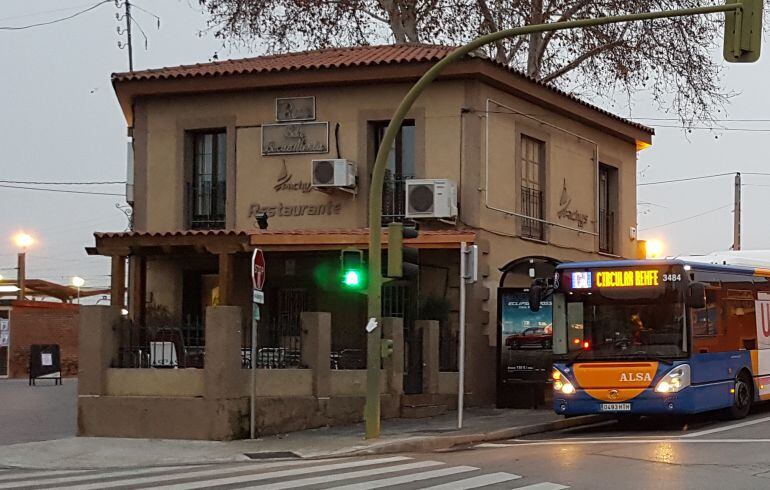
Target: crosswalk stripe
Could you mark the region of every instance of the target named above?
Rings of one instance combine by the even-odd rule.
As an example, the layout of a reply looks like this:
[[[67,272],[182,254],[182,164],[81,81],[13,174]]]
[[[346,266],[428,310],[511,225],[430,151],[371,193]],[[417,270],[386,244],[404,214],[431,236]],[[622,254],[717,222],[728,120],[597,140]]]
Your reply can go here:
[[[376,475],[384,474],[423,468],[434,466],[443,465],[444,463],[436,461],[424,461],[400,465],[383,467],[344,473],[337,473],[329,475],[280,482],[272,484],[260,485],[252,488],[262,490],[278,490],[330,483],[338,481],[369,477]]]
[[[12,471],[4,473],[0,478],[0,482],[14,480],[23,480],[33,478],[44,478],[48,476],[58,476],[82,474],[92,470],[75,470],[57,471],[53,470],[45,471],[34,471],[21,470],[17,471]]]
[[[329,490],[366,490],[409,483],[411,482],[443,477],[466,472],[478,470],[479,468],[468,466],[453,467],[394,477],[376,480],[336,487]]]
[[[239,477],[235,477],[222,479],[200,481],[160,487],[156,487],[156,489],[173,490],[192,490],[202,488],[206,488],[215,485],[225,485],[279,478],[290,477],[298,475],[317,473],[342,469],[376,465],[380,464],[411,460],[412,458],[401,456],[390,457],[347,462],[335,464],[310,467],[305,467],[297,469],[276,471]]]
[[[154,474],[168,472],[181,469],[188,469],[197,468],[200,466],[174,466],[176,467],[150,468],[112,471],[99,473],[81,474],[74,476],[68,476],[60,478],[46,479],[43,481],[38,480],[39,477],[45,477],[45,474],[41,474],[34,479],[30,480],[29,476],[21,480],[0,485],[0,489],[5,489],[35,486],[46,485],[55,485],[59,486],[62,484],[92,480],[96,478],[105,478],[146,474]]]
[[[519,475],[503,472],[499,472],[497,473],[487,474],[447,483],[430,487],[424,488],[421,490],[463,490],[476,488],[514,480],[523,478]]]
[[[522,487],[518,487],[513,490],[563,490],[571,487],[549,482],[543,482],[539,483],[530,485]]]
[[[283,467],[303,465],[308,465],[309,461],[291,461],[260,464],[245,464],[237,466],[218,467],[217,469],[203,469],[181,473],[166,475],[142,477],[130,479],[123,479],[106,482],[103,481],[89,484],[74,484],[79,490],[95,490],[132,485],[145,485],[151,483],[160,483],[194,477],[198,478],[219,475],[233,475],[249,471],[253,474],[255,469],[259,470],[279,467]],[[327,461],[329,460],[317,460],[313,462]]]

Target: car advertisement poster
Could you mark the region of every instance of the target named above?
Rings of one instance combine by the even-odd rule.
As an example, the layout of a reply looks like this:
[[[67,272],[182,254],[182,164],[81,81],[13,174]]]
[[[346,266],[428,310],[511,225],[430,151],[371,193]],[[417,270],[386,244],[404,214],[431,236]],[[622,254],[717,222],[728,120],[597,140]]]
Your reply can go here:
[[[550,295],[542,300],[539,311],[534,312],[530,309],[527,290],[515,288],[502,288],[499,292],[499,326],[501,331],[498,344],[500,349],[500,368],[503,380],[546,381],[552,359],[552,301]]]

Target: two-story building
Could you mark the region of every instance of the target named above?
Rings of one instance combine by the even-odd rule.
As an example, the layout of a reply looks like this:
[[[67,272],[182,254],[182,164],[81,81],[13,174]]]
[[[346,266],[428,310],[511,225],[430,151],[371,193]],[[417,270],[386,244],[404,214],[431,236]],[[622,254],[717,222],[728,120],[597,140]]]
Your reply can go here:
[[[496,350],[499,340],[497,289],[501,286],[527,286],[534,277],[548,277],[557,262],[635,256],[637,151],[651,145],[652,130],[612,114],[481,56],[470,56],[448,68],[414,104],[390,154],[384,192],[382,224],[367,222],[370,171],[388,120],[411,85],[451,47],[409,44],[331,49],[113,74],[113,85],[127,123],[132,157],[128,195],[133,207],[133,232],[96,233],[92,254],[113,256],[113,303],[122,306],[126,287],[131,320],[138,325],[178,325],[179,338],[166,333],[165,341],[186,346],[173,354],[175,366],[195,368],[203,363],[206,307],[212,304],[242,306],[244,365],[249,364],[251,305],[250,253],[256,246],[264,250],[267,264],[266,299],[258,324],[258,367],[298,368],[301,312],[331,313],[331,369],[352,370],[364,368],[366,297],[344,289],[339,278],[340,250],[351,247],[366,249],[369,227],[396,221],[419,224],[420,234],[409,244],[420,249],[420,274],[415,280],[389,282],[383,289],[383,317],[403,317],[406,346],[403,394],[425,392],[423,338],[413,331],[416,320],[437,320],[440,370],[455,370],[459,301],[459,247],[462,242],[479,245],[479,281],[468,289],[466,398],[470,404],[491,404],[496,398]],[[135,345],[125,346],[112,367],[146,367]],[[410,186],[410,179],[436,179],[419,186]]]

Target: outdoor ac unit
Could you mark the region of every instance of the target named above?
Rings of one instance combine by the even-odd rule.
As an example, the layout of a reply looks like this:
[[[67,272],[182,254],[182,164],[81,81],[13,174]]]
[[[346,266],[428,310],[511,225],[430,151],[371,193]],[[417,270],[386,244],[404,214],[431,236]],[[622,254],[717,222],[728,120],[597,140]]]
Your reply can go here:
[[[312,160],[311,165],[312,187],[330,187],[353,188],[356,186],[356,179],[357,171],[355,163],[344,159],[326,159],[322,160]]]
[[[452,218],[457,216],[457,190],[456,185],[453,181],[445,179],[414,179],[406,181],[405,195],[406,199],[405,218]]]

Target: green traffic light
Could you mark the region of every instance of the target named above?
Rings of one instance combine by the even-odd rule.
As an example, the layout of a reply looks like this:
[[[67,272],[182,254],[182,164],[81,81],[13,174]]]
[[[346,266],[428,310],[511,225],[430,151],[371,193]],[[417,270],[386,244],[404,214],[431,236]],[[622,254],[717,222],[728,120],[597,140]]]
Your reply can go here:
[[[350,270],[345,272],[343,279],[344,285],[348,287],[355,287],[360,285],[361,281],[360,275],[358,271]]]

